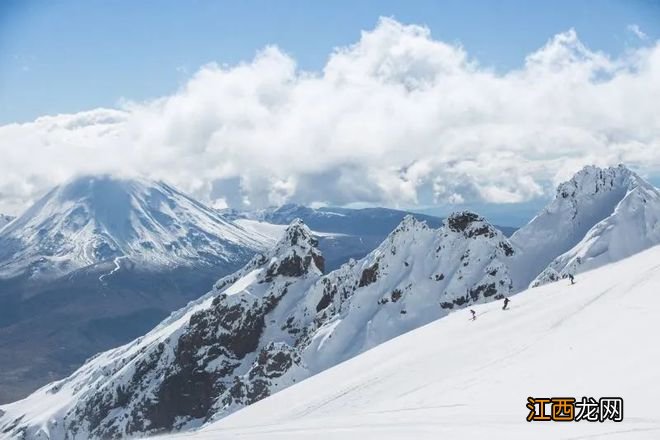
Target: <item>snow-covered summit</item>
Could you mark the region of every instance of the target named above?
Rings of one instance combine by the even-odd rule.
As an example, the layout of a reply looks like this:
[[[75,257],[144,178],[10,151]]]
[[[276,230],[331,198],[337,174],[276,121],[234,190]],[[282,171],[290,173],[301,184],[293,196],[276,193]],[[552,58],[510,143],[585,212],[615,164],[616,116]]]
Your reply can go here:
[[[657,192],[655,188],[635,173],[623,165],[614,167],[602,168],[587,166],[577,173],[569,180],[559,185],[554,199],[532,220],[513,234],[510,240],[518,251],[514,269],[515,289],[520,290],[526,288],[554,259],[570,250],[585,238],[588,232],[600,222],[609,217],[616,211],[618,206],[631,191],[649,194]]]
[[[511,292],[512,282],[508,265],[514,253],[513,249],[502,233],[478,215],[471,212],[461,212],[450,215],[439,229],[433,229],[411,216],[406,217],[381,245],[361,260],[346,265],[325,277],[309,294],[312,302],[331,330],[333,339],[323,339],[323,350],[312,350],[308,362],[319,370],[337,360],[344,360],[391,338],[446,315],[452,310],[472,304],[500,299]],[[318,330],[323,334],[329,330],[322,327]]]
[[[18,218],[0,232],[0,275],[7,278],[27,271],[32,277],[58,275],[83,267],[120,258],[127,258],[147,268],[243,261],[269,241],[226,220],[216,212],[162,182],[155,182],[144,179],[127,179],[100,175],[79,177],[53,189]]]
[[[660,191],[630,171],[620,166],[616,170],[610,169],[604,170],[605,179],[596,181],[595,190],[617,190],[617,196],[623,194],[611,211],[606,217],[592,226],[580,241],[567,251],[553,259],[545,269],[532,282],[533,287],[601,266],[605,264],[625,258],[660,243]],[[560,187],[562,196],[568,188]]]

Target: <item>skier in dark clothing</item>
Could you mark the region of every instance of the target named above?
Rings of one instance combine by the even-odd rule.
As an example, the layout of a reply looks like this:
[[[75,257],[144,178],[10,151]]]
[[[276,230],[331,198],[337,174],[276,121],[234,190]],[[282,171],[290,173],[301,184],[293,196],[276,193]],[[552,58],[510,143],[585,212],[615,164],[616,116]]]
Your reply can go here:
[[[470,309],[470,311],[472,315],[472,320],[476,320],[476,312],[474,310]]]
[[[508,305],[510,301],[506,296],[504,299],[504,304],[502,309],[505,310],[506,310]]]
[[[569,281],[570,279],[571,284],[575,284],[574,278],[573,274],[569,273],[568,275]]]

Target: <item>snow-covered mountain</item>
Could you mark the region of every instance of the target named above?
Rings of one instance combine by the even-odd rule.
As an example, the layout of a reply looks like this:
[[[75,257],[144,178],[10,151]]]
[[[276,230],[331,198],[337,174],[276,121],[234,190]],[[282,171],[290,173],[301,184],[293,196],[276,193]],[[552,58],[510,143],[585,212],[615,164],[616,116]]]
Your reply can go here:
[[[0,230],[0,373],[0,404],[21,398],[48,382],[69,375],[91,355],[125,343],[143,334],[171,313],[206,292],[217,279],[242,267],[256,253],[277,241],[270,236],[237,225],[166,184],[142,179],[124,179],[107,176],[88,176],[75,179],[52,190],[17,219]]]
[[[11,224],[0,232],[0,276],[6,278],[27,273],[32,277],[54,277],[82,268],[113,260],[118,268],[122,258],[146,268],[210,265],[243,262],[257,250],[262,249],[271,239],[247,231],[225,219],[219,214],[162,182],[154,182],[141,179],[124,179],[101,175],[80,177],[55,188],[37,202]]]
[[[335,270],[351,258],[360,259],[378,246],[387,236],[407,215],[411,215],[418,220],[426,222],[429,227],[436,228],[442,226],[443,218],[412,212],[379,207],[355,209],[349,208],[329,207],[313,208],[296,204],[286,204],[282,206],[252,211],[221,210],[222,214],[242,225],[248,227],[255,225],[262,227],[266,225],[289,225],[294,219],[299,218],[316,233],[319,239],[319,246],[325,257],[328,270]],[[508,237],[514,232],[515,228],[494,225]]]
[[[462,311],[405,334],[195,432],[163,437],[167,440],[238,440],[293,440],[314,438],[322,440],[487,439],[649,439],[658,439],[660,425],[655,401],[660,379],[660,344],[639,340],[641,335],[659,335],[660,326],[656,311],[660,308],[660,247],[655,247],[622,261],[582,274],[578,285],[572,286],[565,280],[515,295],[508,311],[502,311],[499,303],[476,305],[477,321],[470,321],[468,311]],[[623,422],[527,422],[527,396],[538,398],[564,397],[623,397]]]
[[[321,273],[324,263],[312,233],[300,220],[290,224],[283,239],[267,254],[257,256],[241,270],[220,280],[210,293],[168,318],[151,332],[129,344],[94,357],[67,379],[48,385],[22,401],[1,408],[0,428],[11,436],[23,435],[27,438],[110,437],[188,428],[222,417],[394,337],[440,317],[457,308],[498,299],[510,292],[512,282],[506,266],[514,251],[503,234],[475,214],[467,212],[451,215],[440,229],[432,229],[411,217],[407,217],[378,248],[359,261],[353,261],[323,277]]]
[[[403,219],[407,215],[414,215],[418,220],[425,221],[430,227],[439,227],[442,223],[442,219],[438,217],[385,208],[370,208],[358,209],[327,207],[314,208],[290,203],[278,207],[274,207],[251,211],[238,211],[230,209],[219,211],[226,217],[247,228],[257,226],[262,229],[267,225],[280,225],[285,226],[291,223],[294,219],[299,218],[316,233],[319,239],[319,247],[322,251],[326,260],[326,269],[331,270],[337,269],[351,258],[357,259],[362,258],[379,245],[387,236]]]
[[[253,258],[243,269],[218,281],[213,290],[173,315],[149,333],[125,346],[97,355],[68,378],[42,388],[23,401],[0,408],[0,430],[12,437],[63,439],[75,435],[85,437],[114,437],[187,429],[219,419],[401,335],[468,306],[475,307],[523,290],[534,280],[536,285],[555,280],[567,273],[591,269],[632,255],[659,242],[660,192],[624,166],[603,169],[588,166],[558,188],[556,196],[543,211],[508,240],[502,232],[471,211],[452,214],[436,229],[408,215],[372,252],[325,275],[321,273],[327,261],[318,248],[318,237],[298,219],[284,229],[284,237],[270,250]],[[226,223],[262,243],[283,231],[273,217],[248,218],[235,212]],[[482,349],[484,337],[468,340],[477,352]],[[292,207],[280,211],[282,218],[301,209]],[[586,271],[578,280],[580,289],[591,274]],[[534,302],[535,306],[549,310],[556,305]],[[536,291],[545,292],[550,286],[521,294],[526,299]],[[507,326],[495,321],[496,333]],[[444,342],[439,344],[447,350],[455,346]],[[2,232],[13,229],[18,219]],[[556,315],[559,323],[568,318]],[[487,305],[483,312],[496,310]],[[451,332],[462,334],[456,327]],[[321,217],[338,215],[325,213]]]
[[[623,165],[611,168],[585,167],[568,181],[559,185],[554,199],[531,221],[512,235],[511,241],[518,251],[513,269],[516,290],[526,288],[529,284],[538,285],[564,277],[568,274],[590,269],[631,255],[656,244],[660,243],[660,192],[647,182]]]
[[[0,213],[0,230],[14,219],[15,217],[9,215],[3,214]]]
[[[554,259],[542,273],[531,284],[536,286],[594,268],[625,258],[660,243],[660,191],[637,176],[630,173],[627,192],[618,203],[611,214],[604,219],[594,225],[576,245],[568,251]]]

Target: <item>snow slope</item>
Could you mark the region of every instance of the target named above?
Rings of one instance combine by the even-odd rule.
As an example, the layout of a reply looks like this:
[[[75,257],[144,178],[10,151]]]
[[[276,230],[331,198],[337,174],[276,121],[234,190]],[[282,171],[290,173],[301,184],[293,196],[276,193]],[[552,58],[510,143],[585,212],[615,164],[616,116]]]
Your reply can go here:
[[[80,177],[54,189],[37,202],[23,214],[0,232],[0,277],[7,278],[27,273],[33,278],[58,276],[81,268],[126,257],[146,268],[225,264],[238,261],[242,262],[273,241],[255,231],[249,231],[228,221],[216,212],[161,182],[154,182],[143,179],[125,179],[101,175]]]
[[[514,252],[504,235],[476,214],[462,211],[448,217],[441,228],[433,229],[411,216],[406,217],[378,248],[359,261],[352,261],[324,277],[307,294],[306,302],[291,324],[300,326],[313,335],[306,343],[302,356],[309,373],[314,374],[392,338],[446,315],[450,310],[502,298],[510,293],[512,284],[507,265]],[[316,317],[312,325],[299,322],[296,318],[314,313]]]
[[[660,191],[651,185],[640,179],[635,179],[634,183],[609,216],[592,227],[586,234],[584,238],[568,251],[554,259],[542,273],[532,282],[532,286],[536,286],[567,277],[569,273],[574,274],[598,267],[608,263],[622,259],[655,245],[660,244]]]
[[[564,280],[520,293],[513,298],[510,311],[501,311],[501,302],[473,306],[479,317],[472,323],[467,310],[460,311],[380,345],[356,357],[192,433],[163,437],[167,439],[213,440],[342,439],[467,439],[660,439],[660,421],[656,401],[660,386],[660,345],[653,338],[660,333],[657,311],[660,307],[660,246],[623,260],[582,274],[578,284],[571,286]],[[624,419],[622,423],[556,422],[525,422],[527,396],[540,397],[573,396],[620,396],[624,398]]]
[[[510,292],[511,281],[506,264],[514,252],[504,235],[474,213],[464,212],[451,215],[438,230],[407,216],[379,247],[360,261],[353,261],[322,277],[323,260],[311,231],[298,219],[287,228],[283,238],[267,255],[255,257],[246,267],[218,282],[214,290],[172,316],[147,335],[126,346],[96,356],[68,378],[42,388],[24,400],[1,408],[6,414],[0,418],[0,428],[13,437],[61,439],[71,435],[103,437],[184,429],[227,415],[400,334],[448,314],[450,310],[501,298]]]
[[[15,217],[4,214],[0,214],[0,230],[14,219],[14,218]]]
[[[622,164],[616,167],[602,168],[587,166],[577,173],[569,180],[559,185],[554,199],[532,220],[513,234],[510,239],[517,251],[513,267],[514,290],[523,290],[548,267],[560,272],[578,256],[596,257],[603,249],[607,250],[611,226],[616,225],[618,230],[612,239],[638,234],[641,238],[628,248],[614,243],[608,258],[593,259],[585,269],[624,257],[658,243],[658,232],[653,222],[660,214],[657,190]],[[595,234],[600,237],[596,245],[594,238]],[[553,262],[558,256],[562,261]]]

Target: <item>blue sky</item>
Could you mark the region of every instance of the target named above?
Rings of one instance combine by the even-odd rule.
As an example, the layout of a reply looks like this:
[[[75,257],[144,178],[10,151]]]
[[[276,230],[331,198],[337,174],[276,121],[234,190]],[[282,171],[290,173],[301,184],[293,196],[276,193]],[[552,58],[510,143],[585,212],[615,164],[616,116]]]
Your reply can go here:
[[[539,209],[554,193],[556,186],[586,165],[608,166],[624,163],[657,184],[660,179],[660,0],[452,1],[320,1],[86,0],[0,0],[0,212],[18,214],[54,185],[80,174],[113,173],[162,179],[213,206],[249,209],[291,202],[311,205],[384,206],[444,213],[463,208],[473,208],[500,224],[519,224]]]
[[[302,69],[315,70],[322,68],[333,48],[353,43],[359,39],[360,30],[373,28],[379,16],[391,16],[401,22],[428,25],[434,39],[459,43],[483,65],[502,71],[520,66],[527,54],[542,46],[553,35],[574,27],[583,42],[593,49],[616,55],[639,42],[628,26],[636,25],[652,40],[658,39],[660,24],[660,2],[647,0],[555,1],[331,1],[239,1],[231,2],[192,0],[63,1],[3,0],[0,4],[0,123],[29,121],[41,115],[74,112],[99,107],[114,107],[122,97],[134,100],[143,100],[173,93],[200,66],[209,62],[233,64],[251,59],[257,50],[269,44],[275,44],[291,55]]]

